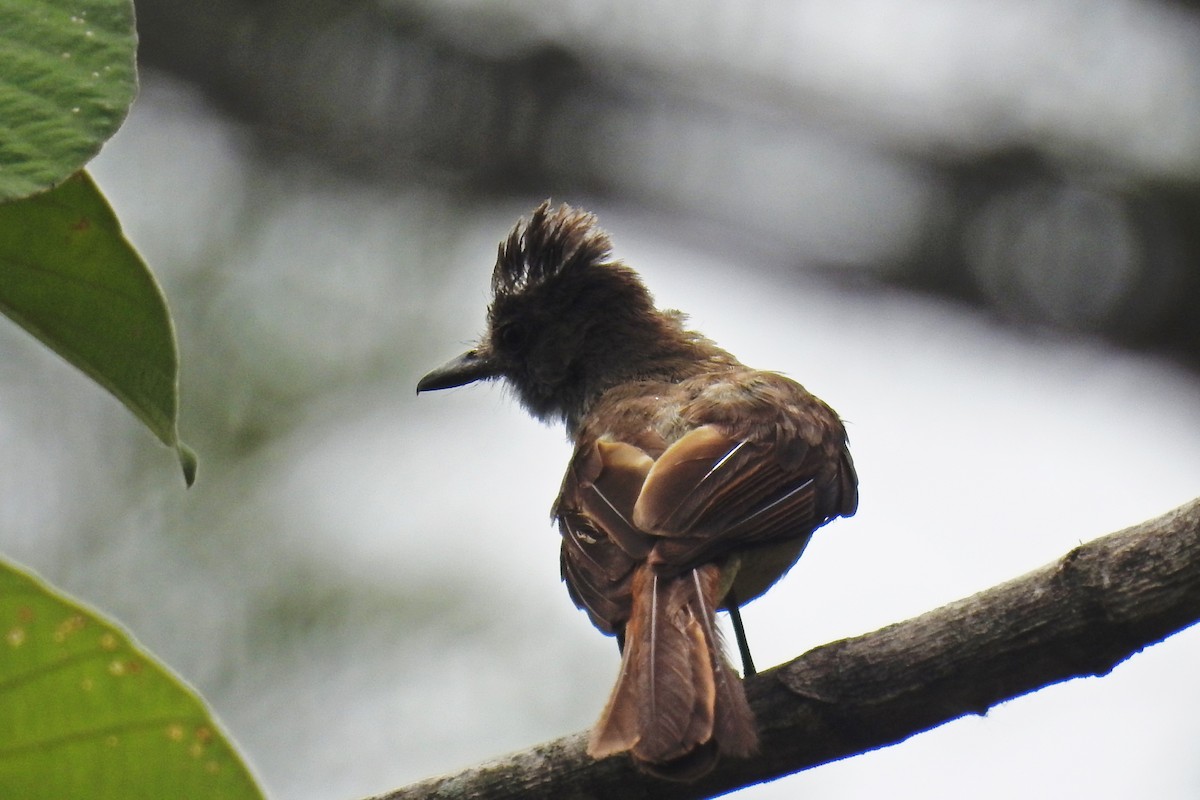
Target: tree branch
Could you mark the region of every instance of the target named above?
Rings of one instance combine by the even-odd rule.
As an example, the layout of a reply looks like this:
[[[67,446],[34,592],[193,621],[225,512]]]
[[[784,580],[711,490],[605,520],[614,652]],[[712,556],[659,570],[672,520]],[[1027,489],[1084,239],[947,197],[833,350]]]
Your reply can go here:
[[[1079,546],[1051,564],[973,596],[869,634],[824,645],[745,682],[761,729],[761,752],[752,759],[723,759],[712,773],[694,784],[673,784],[638,774],[623,756],[595,762],[584,753],[586,734],[571,735],[448,777],[434,778],[381,796],[373,800],[592,798],[694,798],[711,796],[894,743],[967,714],[982,714],[998,703],[1070,678],[1105,674],[1129,656],[1200,620],[1200,502],[1199,498],[1163,516]]]

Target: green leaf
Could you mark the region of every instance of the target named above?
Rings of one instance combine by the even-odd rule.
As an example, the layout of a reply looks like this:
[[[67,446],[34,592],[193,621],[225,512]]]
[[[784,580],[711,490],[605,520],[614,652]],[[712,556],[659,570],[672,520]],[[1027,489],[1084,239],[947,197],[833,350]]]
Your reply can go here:
[[[51,191],[21,200],[0,204],[0,310],[114,394],[166,444],[176,450],[189,485],[195,474],[195,456],[177,438],[178,358],[173,327],[163,295],[149,269],[123,235],[117,219],[90,177],[82,171]]]
[[[111,623],[13,566],[0,562],[0,797],[27,800],[100,800],[104,798],[167,800],[175,798],[246,799],[263,797],[253,778],[199,697]]]
[[[0,201],[27,196],[46,189],[82,168],[121,124],[136,93],[136,35],[132,0],[0,0]]]

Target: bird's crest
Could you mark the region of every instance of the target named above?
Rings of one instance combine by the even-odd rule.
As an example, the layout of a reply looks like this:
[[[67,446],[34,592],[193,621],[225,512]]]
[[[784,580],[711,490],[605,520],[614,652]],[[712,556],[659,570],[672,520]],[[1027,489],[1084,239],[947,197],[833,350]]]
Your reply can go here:
[[[599,227],[593,214],[562,204],[553,210],[548,199],[534,210],[528,219],[520,221],[500,245],[492,282],[493,295],[519,293],[556,275],[604,263],[611,255],[611,242],[607,233]]]

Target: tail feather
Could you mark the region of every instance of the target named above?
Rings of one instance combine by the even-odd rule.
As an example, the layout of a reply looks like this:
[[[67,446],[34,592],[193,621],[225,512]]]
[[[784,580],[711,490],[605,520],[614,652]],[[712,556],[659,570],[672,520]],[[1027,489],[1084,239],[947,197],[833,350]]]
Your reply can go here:
[[[713,643],[710,652],[713,669],[716,697],[714,713],[714,737],[719,743],[721,753],[737,757],[751,756],[757,749],[758,741],[756,720],[746,698],[742,682],[726,658],[723,638],[715,623],[715,613],[720,575],[715,566],[707,571],[703,568],[692,570],[698,596],[713,599],[704,603],[706,613],[704,617],[709,641]],[[705,588],[705,581],[711,584]]]
[[[588,753],[598,758],[628,750],[640,768],[668,777],[691,779],[709,771],[720,754],[747,756],[757,747],[754,719],[741,684],[725,658],[715,622],[715,609],[719,599],[720,571],[716,565],[704,565],[680,576],[661,577],[648,566],[639,567],[632,580],[633,610],[626,628],[626,644],[618,680],[590,739]]]

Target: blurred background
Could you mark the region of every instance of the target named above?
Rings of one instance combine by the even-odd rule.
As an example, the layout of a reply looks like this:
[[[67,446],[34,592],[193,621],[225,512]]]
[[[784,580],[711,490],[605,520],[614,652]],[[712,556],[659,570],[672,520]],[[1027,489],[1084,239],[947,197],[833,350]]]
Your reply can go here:
[[[799,566],[745,615],[758,664],[772,666],[826,641],[871,631],[1043,565],[1080,542],[1165,512],[1200,493],[1200,3],[1139,0],[702,0],[693,3],[616,0],[209,0],[138,0],[144,87],[127,123],[92,166],[131,237],[161,279],[176,319],[183,360],[182,435],[201,455],[198,485],[185,492],[173,458],[111,398],[11,325],[0,325],[0,548],[118,619],[207,697],[276,799],[361,798],[590,726],[617,673],[617,649],[574,609],[558,579],[557,536],[547,517],[569,450],[562,431],[530,421],[498,385],[414,397],[415,381],[481,332],[495,247],[516,220],[547,196],[592,208],[659,299],[751,364],[792,374],[846,417],[862,482],[860,514],[820,531]],[[1200,632],[1188,629],[1104,676],[1052,687],[889,748],[740,792],[742,798],[1197,797],[1200,793]]]

